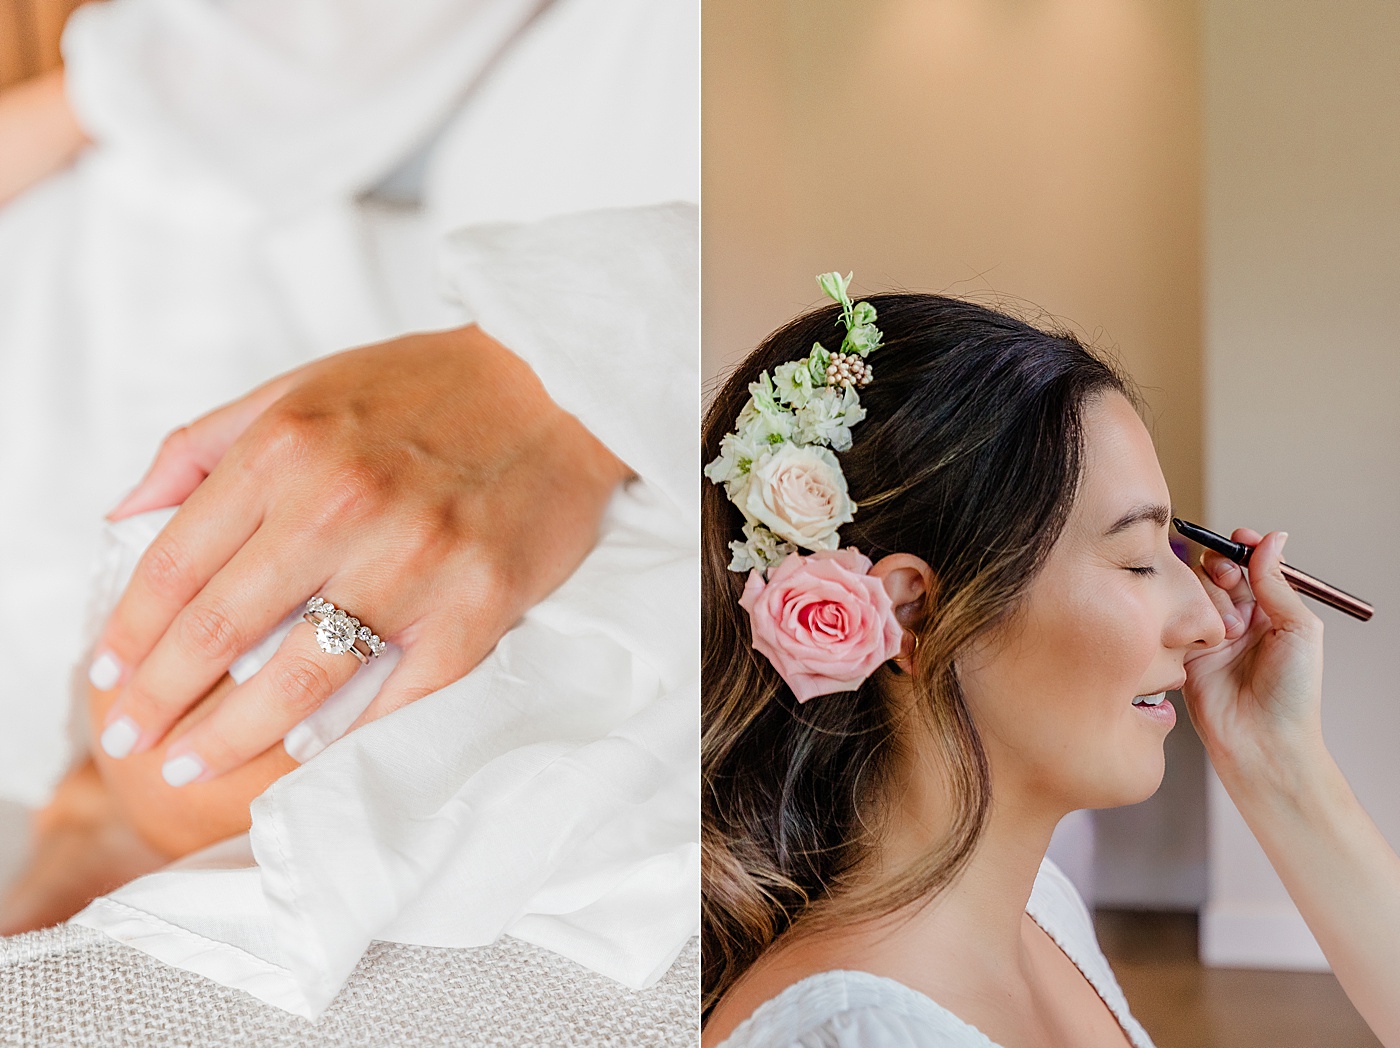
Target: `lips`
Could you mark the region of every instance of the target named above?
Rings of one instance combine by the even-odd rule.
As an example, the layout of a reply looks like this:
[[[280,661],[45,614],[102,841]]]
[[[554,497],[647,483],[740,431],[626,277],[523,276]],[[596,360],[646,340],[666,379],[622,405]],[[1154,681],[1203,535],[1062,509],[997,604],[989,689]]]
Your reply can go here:
[[[1153,692],[1137,696],[1133,701],[1133,705],[1159,705],[1164,700],[1166,692],[1180,690],[1188,679],[1184,676],[1174,682],[1166,684]],[[1145,700],[1155,700],[1149,702]]]

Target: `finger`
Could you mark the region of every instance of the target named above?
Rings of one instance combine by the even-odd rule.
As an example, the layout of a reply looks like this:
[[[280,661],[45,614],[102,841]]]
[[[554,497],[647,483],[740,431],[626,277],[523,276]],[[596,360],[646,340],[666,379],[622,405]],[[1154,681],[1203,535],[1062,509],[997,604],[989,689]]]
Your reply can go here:
[[[139,484],[105,515],[106,520],[113,522],[146,510],[180,504],[211,472],[221,453],[203,439],[205,435],[192,424],[175,429],[162,442],[155,458]]]
[[[162,443],[153,462],[140,482],[105,517],[113,522],[148,510],[182,504],[213,470],[232,444],[258,415],[283,394],[289,383],[284,378],[266,384],[240,399],[173,431]]]
[[[406,643],[403,656],[369,705],[347,730],[347,734],[364,724],[374,721],[441,689],[466,675],[486,657],[509,625],[482,623],[485,628],[469,631],[434,632],[443,630],[444,617],[438,617],[420,639]],[[463,615],[459,621],[471,621]]]
[[[1288,583],[1281,570],[1283,545],[1287,538],[1287,532],[1275,531],[1268,534],[1256,545],[1248,566],[1249,581],[1260,607],[1268,615],[1273,628],[1310,634],[1321,622],[1303,603],[1301,596]]]
[[[130,678],[131,670],[149,654],[179,612],[236,553],[260,525],[261,499],[245,496],[234,483],[215,478],[195,491],[173,516],[141,556],[133,574],[104,627],[89,674],[90,682],[100,691],[110,691]]]
[[[242,766],[279,742],[291,728],[315,711],[360,668],[361,662],[350,653],[328,654],[319,648],[314,627],[303,621],[293,626],[272,658],[250,678],[228,693],[218,708],[168,748],[161,774],[172,787],[207,781]]]
[[[1238,615],[1247,621],[1249,610],[1254,602],[1254,596],[1243,568],[1228,558],[1216,552],[1207,550],[1201,555],[1201,564],[1215,585],[1223,591]]]
[[[1211,551],[1203,551],[1194,569],[1204,589],[1224,623],[1227,638],[1232,639],[1244,632],[1244,621],[1240,616],[1235,603],[1211,571],[1212,566],[1219,570],[1221,565],[1217,563],[1213,565],[1207,558]],[[1233,566],[1227,559],[1221,558],[1227,564]]]
[[[156,745],[187,709],[217,681],[239,656],[250,650],[326,579],[326,573],[312,556],[304,555],[286,541],[284,529],[262,526],[179,612],[151,651],[140,662],[105,718],[106,725],[123,724],[109,739],[104,729],[103,746],[111,756],[120,756],[121,742],[136,733],[126,754],[139,753]]]

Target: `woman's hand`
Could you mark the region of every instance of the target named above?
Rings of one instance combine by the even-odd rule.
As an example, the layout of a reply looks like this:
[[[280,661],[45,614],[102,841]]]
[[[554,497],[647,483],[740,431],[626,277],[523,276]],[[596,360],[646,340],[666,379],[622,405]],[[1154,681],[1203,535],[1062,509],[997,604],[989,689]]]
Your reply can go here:
[[[344,608],[405,652],[375,700],[351,729],[439,689],[473,669],[521,614],[567,578],[595,544],[603,509],[629,469],[547,395],[530,367],[475,326],[453,331],[417,334],[323,358],[282,376],[167,437],[145,480],[109,515],[114,518],[177,503],[181,507],[142,557],[100,640],[90,676],[101,690],[122,689],[104,721],[102,748],[116,757],[151,749],[237,658],[315,593]],[[219,708],[171,745],[164,773],[171,784],[212,779],[265,751],[348,680],[361,663],[351,654],[324,654],[309,623],[298,622],[266,665],[226,696]]]
[[[1246,571],[1218,553],[1207,550],[1194,570],[1227,625],[1226,639],[1214,648],[1190,653],[1186,658],[1187,681],[1183,693],[1191,718],[1221,775],[1259,770],[1272,765],[1286,766],[1296,755],[1321,746],[1321,698],[1323,651],[1323,624],[1285,580],[1279,566],[1286,533],[1274,531],[1265,536],[1248,529],[1236,529],[1231,539],[1257,546]]]

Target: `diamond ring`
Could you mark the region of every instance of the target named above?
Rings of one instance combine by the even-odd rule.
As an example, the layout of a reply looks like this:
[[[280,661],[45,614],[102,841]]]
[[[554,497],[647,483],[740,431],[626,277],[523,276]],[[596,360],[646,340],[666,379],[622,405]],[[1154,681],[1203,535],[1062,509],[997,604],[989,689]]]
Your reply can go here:
[[[362,663],[367,663],[371,657],[378,657],[385,650],[385,643],[358,619],[319,596],[314,596],[307,603],[303,618],[316,627],[316,640],[321,650],[329,654],[351,653]]]

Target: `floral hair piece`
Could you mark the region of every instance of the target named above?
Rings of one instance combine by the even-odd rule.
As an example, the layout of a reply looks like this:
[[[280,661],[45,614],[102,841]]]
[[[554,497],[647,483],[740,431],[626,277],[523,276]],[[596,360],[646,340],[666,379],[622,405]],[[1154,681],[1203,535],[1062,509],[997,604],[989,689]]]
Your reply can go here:
[[[839,549],[839,528],[854,518],[855,509],[835,453],[851,448],[851,428],[866,417],[857,391],[874,379],[868,356],[882,346],[875,308],[867,302],[852,303],[847,292],[852,276],[829,272],[816,278],[822,290],[842,307],[839,321],[846,333],[835,354],[816,342],[806,358],[778,365],[749,386],[750,397],[737,418],[735,430],[722,438],[719,456],[705,467],[705,476],[724,487],[728,497],[744,516],[743,539],[730,542],[730,570],[750,573],[740,604],[749,613],[755,649],[769,659],[800,702],[824,694],[855,689],[885,661],[899,654],[903,632],[882,582],[868,574],[873,563],[855,548]]]

